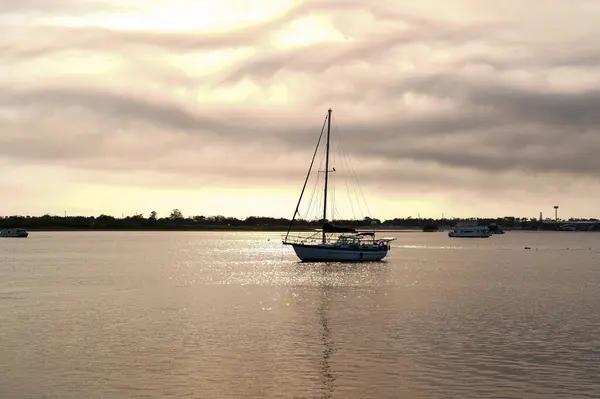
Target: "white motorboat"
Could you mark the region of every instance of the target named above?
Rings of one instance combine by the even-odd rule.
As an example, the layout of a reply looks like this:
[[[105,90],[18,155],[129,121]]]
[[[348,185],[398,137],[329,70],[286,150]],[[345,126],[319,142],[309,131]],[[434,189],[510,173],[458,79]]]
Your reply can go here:
[[[488,238],[491,236],[491,232],[487,226],[479,226],[472,224],[458,224],[455,228],[451,230],[448,234],[449,237],[472,238]]]

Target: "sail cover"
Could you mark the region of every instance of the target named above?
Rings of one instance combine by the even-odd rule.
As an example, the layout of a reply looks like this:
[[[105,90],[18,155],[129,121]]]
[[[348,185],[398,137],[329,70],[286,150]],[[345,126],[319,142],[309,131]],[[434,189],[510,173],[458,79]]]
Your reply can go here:
[[[323,224],[323,230],[324,232],[333,233],[343,233],[350,232],[355,233],[356,231],[355,229],[347,227],[344,227],[336,226],[329,222],[327,222]]]

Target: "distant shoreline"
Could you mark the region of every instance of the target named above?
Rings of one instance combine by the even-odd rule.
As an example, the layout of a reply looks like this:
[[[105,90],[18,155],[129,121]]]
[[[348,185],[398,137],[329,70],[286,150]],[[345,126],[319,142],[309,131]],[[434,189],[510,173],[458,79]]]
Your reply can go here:
[[[130,232],[142,232],[146,231],[151,232],[263,232],[286,233],[288,228],[286,227],[272,227],[267,226],[263,227],[188,227],[142,228],[61,228],[63,227],[53,228],[28,228],[27,231],[32,232]],[[444,233],[450,229],[429,232],[425,231],[419,228],[384,229],[378,228],[374,229],[358,227],[356,231],[373,231],[377,233],[412,233],[416,232],[421,233]],[[313,232],[317,234],[318,230],[311,228],[302,229],[294,228],[289,233],[302,233]],[[538,230],[532,229],[520,229],[517,228],[506,231],[521,231],[538,232]],[[556,231],[554,230],[540,230],[543,231]]]
[[[17,215],[0,217],[0,228],[22,228],[32,231],[222,231],[241,232],[245,231],[286,232],[292,223],[292,232],[318,231],[323,225],[322,221],[297,219],[293,221],[284,218],[258,217],[252,216],[242,220],[236,218],[221,216],[197,216],[184,218],[176,208],[168,218],[157,218],[154,211],[147,219],[141,214],[118,218],[106,215],[94,216],[21,216]],[[600,221],[596,219],[582,220],[545,220],[508,217],[501,218],[473,219],[431,219],[397,218],[383,221],[371,218],[344,220],[333,220],[333,224],[340,227],[351,228],[362,231],[390,232],[445,231],[452,228],[462,222],[474,223],[484,226],[489,226],[491,231],[499,229],[506,231],[517,230],[529,231],[546,230],[562,230],[566,228],[574,230],[593,230],[600,231]]]
[[[146,231],[161,232],[182,232],[186,231],[193,232],[216,232],[221,231],[228,232],[287,232],[287,227],[285,228],[268,227],[242,228],[227,227],[223,228],[218,227],[212,228],[192,228],[174,227],[172,228],[28,228],[27,231],[32,232],[59,232],[63,231],[68,232],[75,232],[79,231],[86,232],[96,232],[100,231],[113,232],[117,231],[136,232]],[[358,228],[357,231],[395,232],[423,232],[419,229],[364,229]],[[292,229],[289,233],[312,232],[318,232],[314,229]]]

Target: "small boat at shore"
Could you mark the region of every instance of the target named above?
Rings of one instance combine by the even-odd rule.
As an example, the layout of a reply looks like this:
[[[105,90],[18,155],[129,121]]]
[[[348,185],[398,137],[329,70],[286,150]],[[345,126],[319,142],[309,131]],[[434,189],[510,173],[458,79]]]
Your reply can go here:
[[[5,229],[0,229],[0,237],[17,238],[24,238],[28,237],[28,233],[26,229],[22,228],[3,228]]]
[[[490,229],[486,226],[479,226],[472,224],[458,224],[455,228],[448,233],[448,237],[465,238],[489,238],[491,235]]]

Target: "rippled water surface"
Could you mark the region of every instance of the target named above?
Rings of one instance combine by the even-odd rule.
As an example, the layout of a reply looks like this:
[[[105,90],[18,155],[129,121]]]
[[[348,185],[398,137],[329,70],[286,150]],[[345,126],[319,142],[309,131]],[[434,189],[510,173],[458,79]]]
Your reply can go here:
[[[0,239],[0,397],[105,397],[292,398],[600,398],[600,233],[511,232],[488,239],[453,239],[442,233],[383,233],[398,237],[386,262],[358,264],[299,264],[290,248],[282,248],[279,233],[153,232],[33,232],[28,239]]]

